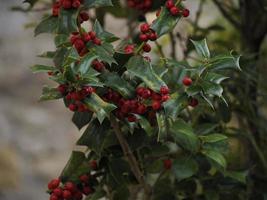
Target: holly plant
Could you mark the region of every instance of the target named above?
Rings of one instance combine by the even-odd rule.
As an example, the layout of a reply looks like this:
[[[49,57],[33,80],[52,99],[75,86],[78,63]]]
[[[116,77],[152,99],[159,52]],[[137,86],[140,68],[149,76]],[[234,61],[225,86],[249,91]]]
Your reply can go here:
[[[181,0],[154,1],[150,0],[129,0],[121,3],[109,0],[55,0],[49,5],[52,10],[35,28],[35,35],[50,33],[54,36],[55,50],[44,53],[39,56],[53,60],[53,65],[36,65],[31,68],[34,73],[45,72],[55,83],[55,87],[45,86],[40,101],[61,100],[69,111],[73,113],[72,121],[83,134],[76,144],[88,148],[84,151],[73,151],[68,162],[59,177],[49,182],[47,191],[51,200],[96,200],[101,198],[118,200],[131,199],[159,200],[186,199],[216,199],[227,194],[227,185],[239,185],[245,182],[245,174],[228,170],[225,156],[227,152],[227,129],[223,122],[211,125],[203,121],[205,113],[212,113],[216,116],[218,104],[228,106],[223,94],[222,82],[229,78],[224,75],[232,70],[240,70],[239,61],[240,56],[232,52],[220,55],[210,52],[206,39],[191,42],[194,48],[191,60],[179,60],[166,56],[157,40],[171,33],[179,21],[185,20],[190,13]],[[153,23],[143,22],[139,24],[138,17],[133,18],[138,25],[132,32],[130,37],[120,38],[102,28],[103,20],[96,17],[104,12],[113,12],[117,11],[144,13],[157,11]],[[92,19],[89,13],[95,10],[97,16]],[[88,20],[92,22],[92,26],[85,25]],[[25,1],[33,5],[38,1]]]

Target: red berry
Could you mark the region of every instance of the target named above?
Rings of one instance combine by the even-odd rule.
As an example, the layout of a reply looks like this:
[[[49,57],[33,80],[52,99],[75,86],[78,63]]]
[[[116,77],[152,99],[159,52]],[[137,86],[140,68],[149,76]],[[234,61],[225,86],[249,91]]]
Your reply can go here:
[[[54,75],[53,74],[53,72],[51,71],[46,73],[50,76]]]
[[[75,192],[76,188],[75,184],[71,182],[66,182],[64,186],[64,189],[71,192]]]
[[[84,41],[81,39],[76,39],[74,43],[74,45],[77,50],[77,51],[81,51],[85,46]]]
[[[89,181],[89,176],[85,174],[79,177],[80,181],[84,183],[88,183]]]
[[[106,65],[102,64],[104,63],[97,60],[94,60],[92,64],[95,70],[99,71],[99,72],[103,70],[105,66]]]
[[[65,84],[61,84],[63,85],[59,85],[57,88],[58,91],[63,95],[66,93],[67,87]]]
[[[159,9],[158,11],[157,9],[156,16],[156,17],[160,17],[159,16],[161,12],[161,9]]]
[[[93,41],[93,43],[97,45],[101,45],[102,42],[101,41],[99,38],[95,38]]]
[[[129,115],[127,118],[129,122],[136,122],[137,118],[133,115]]]
[[[87,186],[82,189],[84,190],[82,190],[85,195],[88,195],[92,193],[94,191],[90,188],[92,187]]]
[[[50,200],[59,200],[58,196],[57,196],[53,194],[50,196]]]
[[[150,33],[149,36],[149,40],[153,41],[157,40],[157,34],[155,33]]]
[[[151,46],[147,43],[145,43],[143,47],[143,50],[146,52],[150,52],[151,50]]]
[[[160,94],[156,93],[153,92],[152,97],[152,99],[157,101],[161,101],[162,98]]]
[[[91,40],[91,36],[89,34],[85,33],[84,35],[83,33],[83,39],[85,42],[89,42]]]
[[[95,39],[96,37],[96,33],[92,31],[90,32],[89,33],[92,39]]]
[[[96,160],[92,160],[90,163],[90,167],[94,170],[96,170],[98,166],[97,163],[97,161]]]
[[[77,110],[77,106],[74,104],[69,104],[68,109],[69,107],[69,110],[73,111],[73,112]]]
[[[83,112],[87,111],[87,109],[86,105],[85,105],[81,103],[78,105],[78,112]]]
[[[132,54],[134,51],[134,45],[127,45],[124,49],[125,54]]]
[[[163,95],[169,94],[169,88],[166,86],[162,86],[160,89],[160,93]]]
[[[145,89],[144,87],[138,87],[136,90],[137,95],[142,96],[143,92]]]
[[[190,86],[192,83],[192,79],[189,77],[184,77],[182,82],[184,82],[182,83],[186,86]]]
[[[62,5],[64,9],[70,9],[72,7],[72,3],[71,0],[64,0]]]
[[[143,24],[140,26],[140,31],[143,33],[147,33],[150,29],[150,28],[149,24],[145,24],[147,23]]]
[[[60,182],[60,179],[54,179],[50,181],[48,185],[48,189],[51,190],[55,189],[59,186]]]
[[[183,17],[188,17],[190,15],[190,11],[188,9],[184,9],[182,13]]]
[[[88,21],[89,19],[89,14],[86,12],[82,12],[81,11],[80,16],[83,21]]]
[[[144,88],[141,95],[142,98],[147,99],[151,97],[151,91],[148,89],[146,89]]]
[[[167,8],[170,9],[176,5],[174,4],[173,0],[168,0],[165,5],[166,5]]]
[[[137,114],[144,114],[147,110],[146,106],[142,104],[138,106],[137,110]]]
[[[148,39],[148,35],[144,34],[140,34],[139,39],[144,42],[148,41],[149,37]]]
[[[73,195],[75,200],[82,200],[83,199],[83,195],[82,192],[78,191]]]
[[[57,197],[61,197],[63,192],[61,188],[57,188],[53,190],[53,194],[57,196]]]
[[[153,100],[152,105],[153,110],[159,110],[161,107],[161,102],[159,101],[154,101]]]
[[[63,193],[63,198],[67,200],[71,199],[72,197],[72,193],[68,190],[64,190]]]
[[[94,92],[94,88],[90,86],[85,86],[84,89],[86,95],[92,94]]]
[[[72,7],[75,8],[79,8],[81,4],[79,0],[74,0],[73,4],[72,2]]]
[[[197,99],[193,98],[192,97],[189,101],[189,105],[192,107],[196,107],[199,103]]]
[[[167,159],[163,161],[164,163],[164,168],[168,170],[172,168],[172,160],[168,159]]]
[[[170,8],[170,11],[171,15],[176,16],[179,14],[179,8],[174,6],[175,7]]]
[[[164,102],[169,100],[170,98],[170,96],[169,95],[166,95],[162,96],[161,100]]]

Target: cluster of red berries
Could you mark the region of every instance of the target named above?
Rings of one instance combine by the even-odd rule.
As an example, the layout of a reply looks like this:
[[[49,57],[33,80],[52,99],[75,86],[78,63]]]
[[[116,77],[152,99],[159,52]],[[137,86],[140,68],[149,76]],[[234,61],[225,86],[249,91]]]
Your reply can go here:
[[[95,192],[93,187],[96,182],[97,184],[97,179],[92,175],[88,174],[84,174],[79,177],[78,185],[70,181],[66,182],[63,184],[59,178],[51,180],[48,184],[48,188],[50,196],[50,200],[82,200],[84,196],[87,196]],[[96,160],[92,160],[89,164],[89,165],[92,170],[96,170],[98,166]]]
[[[127,3],[130,8],[133,8],[138,10],[143,11],[145,12],[149,10],[152,6],[153,1],[151,0],[127,0]]]
[[[138,120],[134,114],[144,115],[150,111],[157,111],[161,109],[162,105],[162,103],[167,101],[170,97],[169,95],[169,91],[168,87],[164,86],[160,88],[160,93],[155,92],[150,89],[142,87],[138,87],[136,90],[136,98],[132,99],[126,99],[116,92],[111,90],[109,90],[107,94],[104,96],[105,100],[109,101],[117,105],[116,115],[121,119],[128,118],[126,119],[130,122],[134,122]]]
[[[84,99],[89,96],[94,92],[95,92],[95,88],[94,88],[90,86],[84,86],[82,89],[78,90],[71,88],[66,84],[62,84],[58,86],[58,90],[64,97],[67,103],[69,109],[74,112],[76,111],[81,112],[88,112],[90,111],[86,105],[83,102]]]
[[[52,10],[52,15],[54,16],[58,16],[60,8],[68,9],[72,9],[72,8],[76,9],[80,7],[83,2],[83,0],[60,0],[56,1],[53,5]]]
[[[188,17],[190,15],[190,11],[189,10],[185,8],[181,8],[175,5],[174,1],[172,0],[168,0],[165,5],[167,9],[168,9],[172,16],[176,16],[181,15],[184,17]]]
[[[149,24],[145,23],[140,26],[141,35],[140,33],[139,38],[142,42],[153,41],[157,40],[158,37],[155,31],[151,29]],[[145,43],[143,47],[143,50],[146,52],[150,52],[151,50],[151,48],[149,44]]]
[[[96,45],[101,45],[102,42],[101,39],[98,38],[95,32],[91,31],[87,33],[83,33],[82,35],[78,32],[74,32],[71,37],[70,40],[72,44],[76,49],[80,56],[83,56],[90,51],[88,49],[86,46],[87,43],[90,42],[91,42]]]
[[[170,159],[166,159],[164,160],[163,161],[164,167],[167,171],[168,170],[172,168],[172,160]]]

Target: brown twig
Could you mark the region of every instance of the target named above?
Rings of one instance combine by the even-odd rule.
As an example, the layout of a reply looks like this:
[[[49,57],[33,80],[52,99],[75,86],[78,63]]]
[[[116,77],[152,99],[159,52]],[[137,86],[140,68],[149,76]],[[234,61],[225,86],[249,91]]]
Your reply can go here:
[[[140,185],[144,188],[145,198],[147,200],[151,199],[150,198],[151,192],[150,186],[145,182],[144,176],[141,171],[139,166],[137,160],[131,150],[129,145],[124,137],[118,122],[117,121],[115,117],[116,116],[111,115],[110,118],[111,126],[113,127],[114,131],[122,149],[124,154],[128,161],[131,169],[133,173]]]

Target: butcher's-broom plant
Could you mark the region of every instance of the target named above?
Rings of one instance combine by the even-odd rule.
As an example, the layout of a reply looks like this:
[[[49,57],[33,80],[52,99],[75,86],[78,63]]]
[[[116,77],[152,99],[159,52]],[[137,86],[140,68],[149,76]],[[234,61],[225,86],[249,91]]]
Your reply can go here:
[[[52,12],[41,21],[35,30],[35,36],[44,33],[53,33],[56,50],[44,53],[41,57],[52,59],[54,66],[36,65],[31,68],[34,73],[46,72],[51,80],[55,81],[56,86],[52,87],[44,86],[41,101],[61,99],[65,105],[73,114],[73,123],[80,129],[87,127],[76,145],[88,147],[86,151],[73,151],[67,164],[59,177],[51,181],[48,185],[48,192],[51,200],[60,200],[67,199],[80,200],[84,198],[88,200],[94,200],[104,198],[117,200],[124,199],[164,200],[181,199],[213,199],[225,191],[215,192],[216,183],[234,184],[238,182],[244,182],[244,174],[227,170],[227,163],[224,156],[227,152],[227,136],[224,123],[211,126],[200,119],[202,110],[216,113],[217,104],[228,104],[223,96],[223,89],[221,82],[228,78],[224,74],[229,74],[229,70],[240,70],[239,61],[239,56],[231,52],[224,55],[218,55],[211,53],[205,39],[198,41],[191,41],[195,49],[190,61],[178,61],[174,58],[166,56],[157,40],[162,36],[170,34],[179,21],[189,16],[189,9],[184,6],[181,0],[173,1],[128,0],[126,6],[113,1],[115,8],[110,0],[56,0],[51,5]],[[126,12],[136,9],[141,13],[158,10],[154,20],[151,24],[147,23],[145,18],[131,34],[132,38],[119,38],[107,31],[101,26],[103,19],[103,12],[111,12],[116,13],[116,9],[122,9],[123,5]],[[153,45],[159,57],[149,56]],[[96,18],[90,18],[89,13],[96,8]],[[94,21],[92,27],[85,26],[87,20]],[[38,1],[26,1],[33,4]]]

